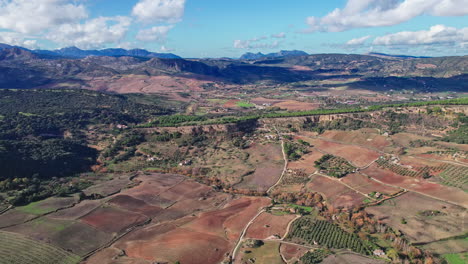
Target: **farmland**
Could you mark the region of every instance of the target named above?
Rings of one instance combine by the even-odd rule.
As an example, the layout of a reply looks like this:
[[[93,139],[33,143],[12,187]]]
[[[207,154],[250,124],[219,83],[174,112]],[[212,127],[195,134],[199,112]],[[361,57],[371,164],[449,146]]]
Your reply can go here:
[[[300,241],[303,241],[311,245],[316,243],[319,245],[323,245],[328,248],[336,248],[334,249],[348,248],[358,253],[369,255],[371,251],[370,247],[358,238],[356,235],[348,233],[337,226],[324,220],[318,220],[307,218],[302,218],[295,221],[292,228],[292,232],[290,233],[289,238],[294,241],[296,239]]]
[[[22,242],[8,244],[10,251],[21,250],[27,245],[34,252],[50,247],[50,253],[86,263],[234,263],[312,263],[320,261],[324,263],[380,263],[386,258],[396,262],[423,263],[427,259],[436,263],[443,258],[458,262],[466,248],[464,215],[467,207],[467,165],[466,146],[452,141],[460,139],[457,134],[467,106],[444,105],[434,114],[435,103],[424,102],[391,106],[369,105],[353,107],[323,108],[325,104],[337,106],[328,99],[296,101],[283,93],[267,100],[265,93],[250,99],[251,94],[204,96],[203,89],[196,89],[200,96],[196,101],[179,89],[171,98],[183,97],[187,107],[180,111],[176,110],[184,105],[166,102],[177,115],[158,115],[162,109],[149,109],[145,106],[141,114],[135,102],[147,104],[154,99],[134,95],[122,113],[117,108],[117,121],[91,123],[86,126],[76,125],[76,130],[60,132],[69,137],[77,135],[97,152],[95,158],[84,158],[94,162],[92,167],[73,176],[42,178],[32,175],[0,180],[0,234],[7,234]],[[19,118],[39,118],[43,113],[22,109],[22,113],[36,113]],[[37,252],[37,256],[54,259],[43,252]],[[137,111],[140,118],[130,116]],[[373,256],[376,249],[381,257]]]
[[[74,264],[79,263],[80,257],[59,248],[50,246],[50,245],[26,238],[26,237],[12,233],[4,232],[0,232],[0,253],[3,257],[0,259],[0,263],[5,264],[9,264],[13,263],[22,264],[32,263],[45,264],[59,263],[68,264]]]

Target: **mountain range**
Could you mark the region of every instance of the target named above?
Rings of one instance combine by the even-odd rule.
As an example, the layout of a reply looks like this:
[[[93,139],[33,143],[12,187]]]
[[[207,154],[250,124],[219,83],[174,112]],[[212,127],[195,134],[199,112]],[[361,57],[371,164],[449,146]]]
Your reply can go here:
[[[120,48],[116,48],[97,50],[83,50],[76,47],[69,47],[60,49],[52,50],[31,50],[21,47],[16,46],[12,46],[5,44],[0,44],[0,49],[15,48],[19,48],[41,56],[45,58],[50,57],[77,58],[84,58],[90,56],[109,56],[113,57],[126,56],[136,57],[151,58],[182,58],[172,53],[160,53],[150,52],[146,50],[142,49],[134,49],[128,50]]]
[[[267,58],[275,58],[288,57],[301,56],[305,56],[309,55],[309,54],[303,51],[295,50],[289,51],[285,50],[281,50],[281,51],[274,53],[263,54],[262,52],[254,53],[249,52],[244,54],[239,58],[242,60],[255,60]]]
[[[238,85],[249,84],[276,85],[296,83],[301,86],[303,82],[314,83],[327,80],[350,80],[346,88],[367,89],[422,89],[426,91],[452,90],[461,91],[468,91],[468,56],[427,58],[421,58],[347,54],[326,54],[304,55],[299,51],[288,52],[284,51],[261,56],[257,59],[245,59],[250,57],[245,55],[243,60],[223,59],[183,59],[179,57],[169,58],[148,57],[148,51],[112,49],[97,51],[99,55],[83,56],[92,52],[73,48],[62,49],[50,54],[44,51],[32,51],[23,48],[0,45],[0,88],[70,87],[121,92],[139,92],[135,87],[144,87],[145,92],[153,92],[161,89],[172,90],[171,86],[211,83],[233,84]],[[172,82],[162,89],[160,83],[161,77]],[[143,55],[147,56],[132,56],[123,54]],[[185,80],[188,84],[181,84],[181,80]],[[324,90],[326,86],[318,86]],[[115,54],[106,56],[102,54]]]

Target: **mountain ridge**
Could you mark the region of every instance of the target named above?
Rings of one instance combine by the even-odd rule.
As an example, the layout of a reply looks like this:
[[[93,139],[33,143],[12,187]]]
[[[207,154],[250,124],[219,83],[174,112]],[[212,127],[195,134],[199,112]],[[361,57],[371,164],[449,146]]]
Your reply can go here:
[[[239,59],[242,60],[254,60],[266,58],[276,58],[287,57],[302,56],[306,56],[310,54],[300,50],[281,50],[281,51],[273,53],[264,54],[260,52],[256,53],[254,53],[248,52],[242,55]]]
[[[99,50],[83,50],[73,46],[54,50],[33,50],[18,46],[14,46],[6,44],[0,43],[0,50],[15,48],[25,50],[38,55],[44,58],[71,58],[80,59],[85,58],[89,56],[96,56],[100,57],[105,56],[115,57],[126,56],[134,57],[153,58],[165,58],[180,59],[181,57],[175,54],[171,53],[160,53],[152,52],[142,49],[134,49],[128,50],[120,48],[111,48]]]

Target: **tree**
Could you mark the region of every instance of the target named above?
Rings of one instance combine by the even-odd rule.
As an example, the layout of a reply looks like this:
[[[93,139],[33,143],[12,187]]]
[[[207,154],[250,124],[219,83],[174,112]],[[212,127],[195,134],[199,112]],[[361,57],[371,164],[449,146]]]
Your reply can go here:
[[[395,261],[399,259],[399,255],[397,251],[394,249],[389,249],[386,254],[388,257],[394,261]]]

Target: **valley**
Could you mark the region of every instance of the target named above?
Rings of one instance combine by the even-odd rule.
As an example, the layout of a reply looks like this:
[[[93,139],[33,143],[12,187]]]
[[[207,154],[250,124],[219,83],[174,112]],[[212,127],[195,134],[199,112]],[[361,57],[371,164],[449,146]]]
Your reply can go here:
[[[50,259],[61,259],[63,263],[183,263],[422,263],[444,263],[452,258],[462,258],[466,255],[468,227],[465,219],[468,206],[468,114],[466,57],[412,58],[330,54],[270,58],[252,54],[242,60],[218,59],[144,58],[138,56],[51,58],[22,49],[0,49],[0,167],[0,246],[15,253],[0,259],[0,263],[52,263]]]

